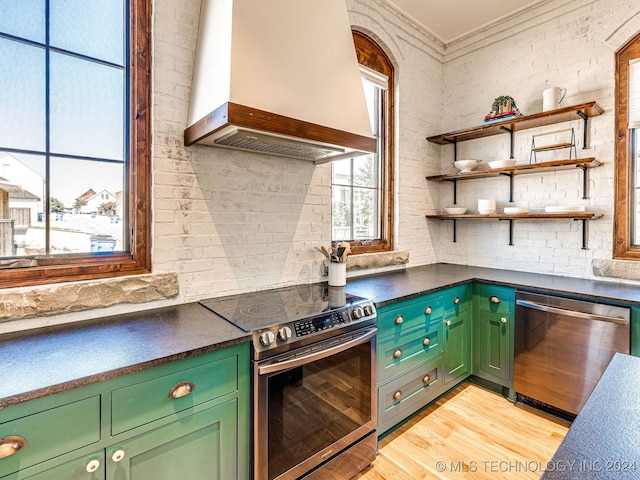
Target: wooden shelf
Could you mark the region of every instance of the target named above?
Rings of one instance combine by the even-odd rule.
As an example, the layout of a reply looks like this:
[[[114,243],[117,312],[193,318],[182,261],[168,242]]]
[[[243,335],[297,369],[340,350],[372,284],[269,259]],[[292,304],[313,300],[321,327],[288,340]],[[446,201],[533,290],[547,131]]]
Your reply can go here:
[[[503,134],[506,132],[511,132],[534,128],[547,125],[587,118],[599,115],[605,111],[594,101],[577,105],[510,119],[505,121],[487,124],[446,133],[429,137],[426,138],[430,142],[442,145]]]
[[[438,214],[426,215],[426,218],[446,220],[469,219],[490,219],[507,220],[546,219],[550,220],[557,219],[583,219],[587,220],[592,219],[599,218],[603,215],[590,212],[585,212],[557,213],[559,214],[539,212],[541,213],[511,214],[491,214],[487,215],[481,214],[466,214],[460,215]]]
[[[600,167],[603,163],[590,156],[589,158],[562,160],[556,160],[530,164],[518,165],[502,168],[472,171],[465,173],[461,173],[427,176],[426,180],[440,181],[464,180],[469,179],[490,177],[502,175],[513,175],[539,173],[547,171],[572,169],[577,167],[590,168]]]

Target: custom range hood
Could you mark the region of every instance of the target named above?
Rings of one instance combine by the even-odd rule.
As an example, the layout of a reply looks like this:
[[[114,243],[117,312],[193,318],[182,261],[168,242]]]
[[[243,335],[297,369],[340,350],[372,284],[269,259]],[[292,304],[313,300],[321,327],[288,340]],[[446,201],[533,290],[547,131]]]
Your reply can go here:
[[[184,133],[186,145],[199,144],[241,149],[262,153],[303,159],[319,163],[376,151],[376,140],[372,134],[346,7],[343,0],[203,0],[188,125]]]

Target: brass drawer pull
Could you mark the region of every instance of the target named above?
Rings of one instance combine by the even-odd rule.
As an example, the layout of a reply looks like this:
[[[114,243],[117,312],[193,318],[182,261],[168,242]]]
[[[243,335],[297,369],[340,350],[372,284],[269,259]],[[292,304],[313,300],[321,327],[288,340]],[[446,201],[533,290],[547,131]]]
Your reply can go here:
[[[451,325],[451,321],[449,320],[447,320],[444,322],[446,326],[450,326]]]
[[[403,395],[401,390],[399,390],[395,392],[393,396],[394,401],[399,401],[402,397]]]
[[[402,354],[403,353],[401,349],[399,347],[398,349],[394,351],[393,356],[394,359],[398,359]]]
[[[459,297],[455,297],[454,301],[452,302],[457,305],[458,304],[462,301],[461,300]]]
[[[424,315],[430,315],[432,312],[432,308],[431,306],[427,306],[424,313],[426,314]]]
[[[431,378],[429,374],[426,374],[423,378],[423,384],[427,385],[428,384],[431,382]]]
[[[501,301],[499,297],[495,296],[491,296],[489,299],[490,302],[493,303],[497,304],[501,303]]]
[[[502,323],[505,324],[507,323],[508,319],[506,317],[502,317],[501,320]]]
[[[402,315],[398,315],[395,320],[394,323],[397,325],[399,325],[403,323],[404,321],[404,319]]]
[[[429,345],[430,343],[430,337],[426,336],[428,337],[425,337],[422,343],[425,347]]]
[[[17,436],[8,436],[0,439],[0,459],[3,458],[8,457],[16,453],[20,450],[28,445],[27,441],[23,437]]]
[[[168,395],[169,398],[175,399],[186,396],[192,393],[195,389],[195,385],[192,382],[184,381],[178,383],[172,387]]]
[[[125,452],[121,449],[119,449],[112,454],[112,458],[113,462],[119,462],[124,458],[125,454]]]
[[[92,460],[86,465],[86,471],[89,473],[95,472],[100,466],[100,461],[96,459]]]

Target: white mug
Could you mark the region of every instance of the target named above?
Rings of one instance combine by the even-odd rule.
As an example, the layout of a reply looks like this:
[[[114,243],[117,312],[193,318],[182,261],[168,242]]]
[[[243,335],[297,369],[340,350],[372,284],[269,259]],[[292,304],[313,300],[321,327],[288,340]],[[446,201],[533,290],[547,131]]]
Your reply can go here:
[[[560,102],[562,101],[566,94],[566,88],[560,87],[553,87],[543,90],[543,111],[547,111],[557,109]]]

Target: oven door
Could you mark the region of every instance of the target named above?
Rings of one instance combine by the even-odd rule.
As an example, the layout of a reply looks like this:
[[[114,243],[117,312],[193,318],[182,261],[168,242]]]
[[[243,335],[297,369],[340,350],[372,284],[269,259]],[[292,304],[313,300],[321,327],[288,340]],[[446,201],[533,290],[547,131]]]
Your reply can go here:
[[[348,456],[341,453],[364,437],[376,431],[376,361],[375,340],[377,328],[370,327],[339,336],[277,357],[254,363],[253,373],[254,437],[254,480],[281,480],[298,478],[338,454],[343,458]],[[366,467],[375,457],[375,446],[372,457],[361,468]]]

